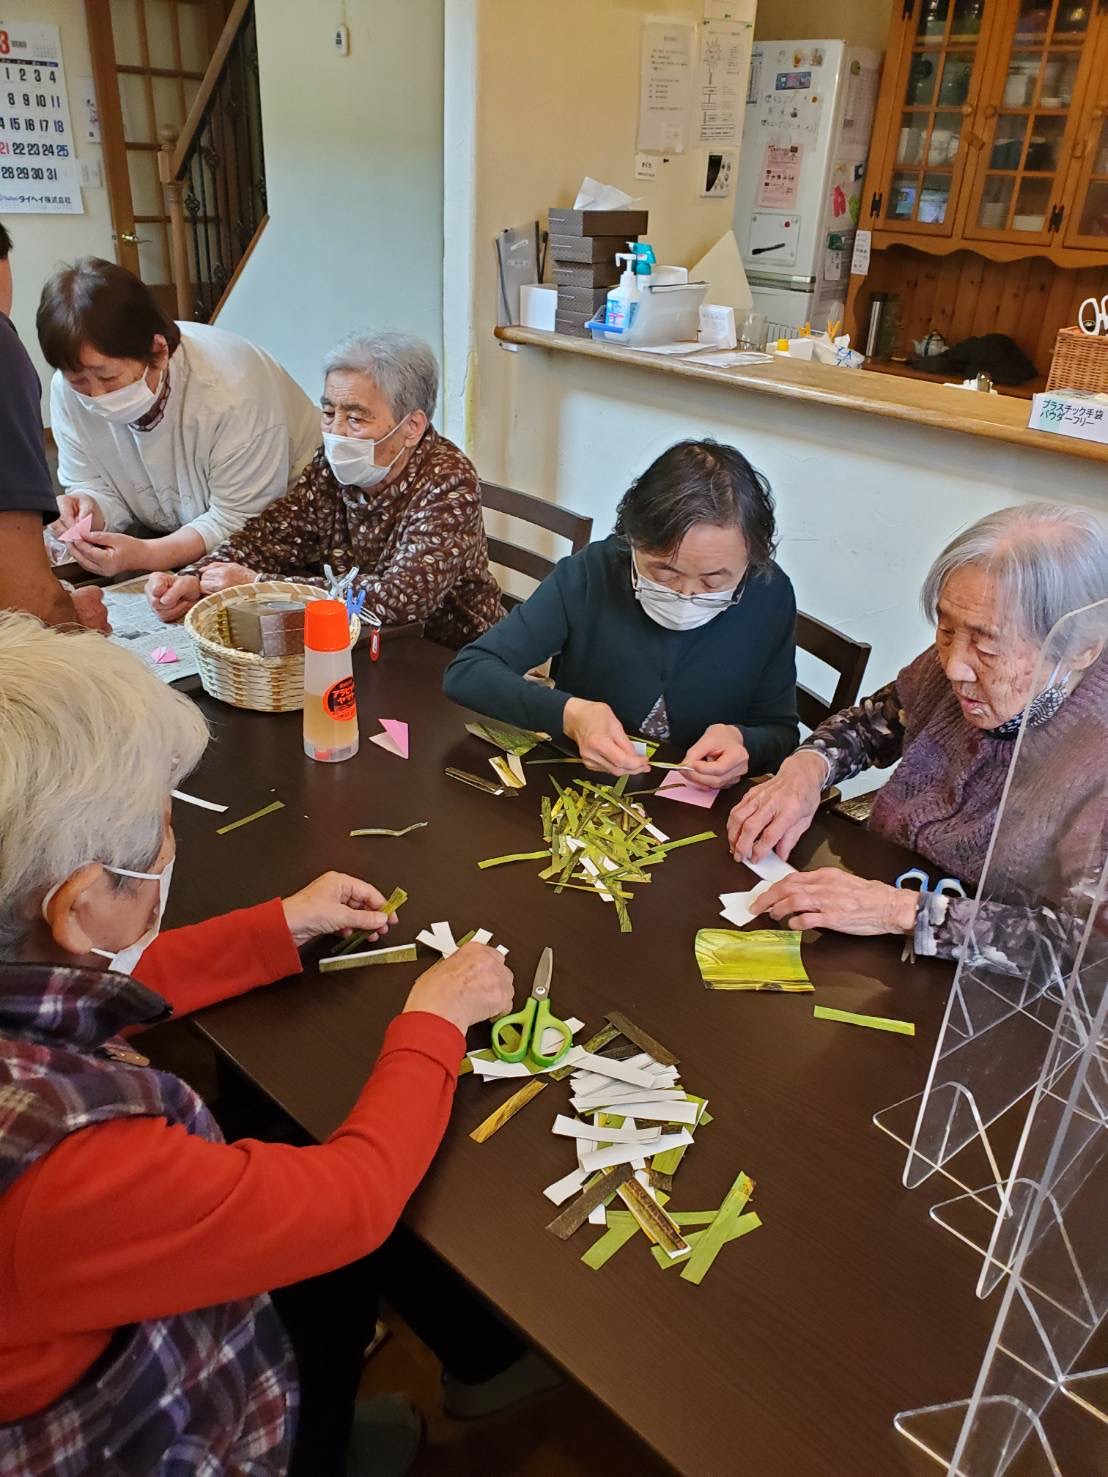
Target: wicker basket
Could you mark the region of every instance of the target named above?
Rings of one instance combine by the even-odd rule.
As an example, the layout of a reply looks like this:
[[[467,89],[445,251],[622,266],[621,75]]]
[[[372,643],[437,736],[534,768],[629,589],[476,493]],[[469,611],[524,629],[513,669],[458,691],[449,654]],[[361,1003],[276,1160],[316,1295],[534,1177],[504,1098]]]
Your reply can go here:
[[[1090,336],[1075,326],[1059,329],[1046,386],[1047,390],[1071,389],[1101,393],[1108,393],[1108,335]]]
[[[304,652],[269,657],[230,646],[226,606],[273,595],[309,601],[327,598],[327,591],[300,583],[275,579],[218,591],[200,600],[186,615],[185,625],[194,642],[200,678],[206,693],[232,706],[266,712],[289,712],[303,709]],[[356,616],[350,623],[351,646],[356,642],[362,627]]]

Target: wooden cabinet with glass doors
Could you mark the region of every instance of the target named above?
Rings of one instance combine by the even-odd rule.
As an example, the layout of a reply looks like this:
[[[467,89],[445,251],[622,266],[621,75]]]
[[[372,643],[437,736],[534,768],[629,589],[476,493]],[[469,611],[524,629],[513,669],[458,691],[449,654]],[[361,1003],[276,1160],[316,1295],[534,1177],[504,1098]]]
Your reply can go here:
[[[994,262],[1017,262],[1032,256],[1044,257],[1061,270],[1108,265],[1108,0],[902,0],[894,11],[858,226],[872,231],[872,252],[898,247],[933,255],[968,251]],[[856,331],[867,288],[865,277],[852,277],[847,313]]]

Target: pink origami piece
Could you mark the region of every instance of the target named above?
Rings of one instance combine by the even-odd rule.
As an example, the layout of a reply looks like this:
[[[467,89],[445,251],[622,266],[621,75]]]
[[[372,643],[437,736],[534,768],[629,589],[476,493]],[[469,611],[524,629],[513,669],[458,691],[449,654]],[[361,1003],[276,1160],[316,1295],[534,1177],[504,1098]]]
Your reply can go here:
[[[88,514],[58,536],[60,542],[68,544],[84,539],[92,530],[92,515]]]
[[[378,745],[386,751],[404,759],[409,759],[409,726],[405,721],[381,718],[380,722],[383,732],[373,736],[370,741]]]
[[[703,808],[710,808],[718,796],[717,790],[697,784],[678,771],[672,770],[657,791],[658,797],[671,799]]]
[[[175,663],[179,660],[178,655],[175,649],[165,646],[158,646],[151,651],[150,655],[151,661],[157,664],[170,664]]]

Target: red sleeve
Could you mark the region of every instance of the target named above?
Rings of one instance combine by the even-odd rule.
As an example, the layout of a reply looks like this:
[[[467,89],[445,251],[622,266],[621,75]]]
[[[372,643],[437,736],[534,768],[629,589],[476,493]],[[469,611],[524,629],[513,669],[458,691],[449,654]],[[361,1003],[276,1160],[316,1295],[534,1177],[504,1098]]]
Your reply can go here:
[[[464,1042],[457,1027],[437,1016],[413,1011],[391,1021],[375,1068],[349,1118],[323,1145],[304,1148],[245,1139],[229,1145],[208,1143],[158,1119],[118,1119],[71,1134],[5,1193],[0,1228],[10,1227],[13,1277],[20,1320],[44,1338],[67,1331],[105,1328],[252,1295],[334,1269],[374,1250],[387,1237],[437,1149],[448,1119]]]
[[[138,981],[163,997],[180,1017],[203,1007],[301,972],[302,964],[286,922],[280,898],[250,908],[239,910],[201,923],[160,933],[140,958],[132,974]]]

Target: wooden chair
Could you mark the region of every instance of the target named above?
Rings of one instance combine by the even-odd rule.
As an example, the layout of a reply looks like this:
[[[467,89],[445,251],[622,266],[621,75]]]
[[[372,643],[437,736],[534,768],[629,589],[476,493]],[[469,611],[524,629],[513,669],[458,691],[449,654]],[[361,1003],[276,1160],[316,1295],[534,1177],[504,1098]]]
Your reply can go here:
[[[593,520],[540,498],[482,480],[480,484],[482,503],[485,509],[517,519],[561,536],[569,541],[572,553],[577,553],[590,542]],[[540,582],[554,569],[554,561],[535,551],[491,535],[488,540],[489,561]],[[502,592],[502,604],[508,610],[521,602],[519,597]]]
[[[796,620],[796,642],[798,647],[838,673],[838,680],[831,698],[827,701],[801,683],[797,687],[797,704],[800,720],[808,729],[814,729],[829,716],[856,701],[872,647],[868,644],[855,641],[823,622],[799,611]]]

